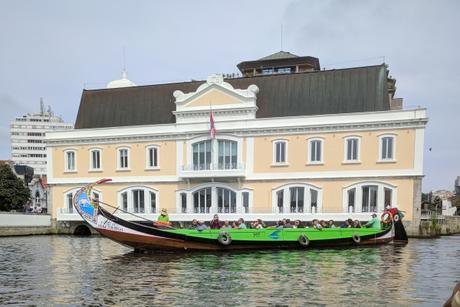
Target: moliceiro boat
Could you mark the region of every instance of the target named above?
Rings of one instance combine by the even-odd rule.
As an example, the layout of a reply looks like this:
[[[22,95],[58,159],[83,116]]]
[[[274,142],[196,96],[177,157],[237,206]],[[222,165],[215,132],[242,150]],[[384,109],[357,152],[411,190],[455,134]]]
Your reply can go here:
[[[399,218],[395,217],[388,211],[381,218],[387,222],[382,229],[364,228],[325,228],[320,230],[312,228],[294,228],[232,229],[210,229],[201,231],[190,229],[178,229],[170,227],[155,226],[154,221],[144,222],[127,221],[115,215],[117,211],[123,211],[118,208],[90,199],[92,187],[110,181],[110,179],[104,179],[94,183],[90,184],[80,189],[74,196],[74,205],[77,211],[85,221],[102,235],[119,243],[133,248],[138,251],[218,250],[271,249],[306,249],[320,247],[352,246],[386,244],[395,241],[407,242],[407,237],[403,226]]]

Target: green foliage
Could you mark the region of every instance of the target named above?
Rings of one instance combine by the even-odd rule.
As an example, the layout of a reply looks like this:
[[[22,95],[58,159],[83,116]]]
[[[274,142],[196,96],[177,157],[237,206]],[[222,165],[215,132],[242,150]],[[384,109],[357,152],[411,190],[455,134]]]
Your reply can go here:
[[[0,211],[21,210],[25,207],[24,206],[30,198],[30,193],[23,180],[15,176],[10,167],[3,163],[0,167]]]

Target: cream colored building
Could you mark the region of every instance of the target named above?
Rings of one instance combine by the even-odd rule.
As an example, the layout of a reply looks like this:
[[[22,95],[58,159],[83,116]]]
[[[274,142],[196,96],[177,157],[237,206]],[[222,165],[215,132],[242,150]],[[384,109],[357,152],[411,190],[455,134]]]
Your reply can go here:
[[[250,220],[258,218],[272,222],[286,217],[310,222],[313,218],[342,221],[348,218],[367,220],[372,212],[381,212],[386,205],[397,205],[406,213],[406,221],[416,221],[420,213],[420,192],[423,169],[424,132],[427,121],[426,111],[422,108],[410,109],[392,108],[393,99],[386,65],[328,71],[315,70],[306,72],[276,73],[231,79],[214,74],[204,81],[104,89],[84,91],[74,130],[47,134],[48,182],[52,191],[53,217],[59,221],[80,221],[79,217],[72,209],[72,196],[79,187],[102,178],[112,178],[112,183],[96,187],[94,197],[146,218],[155,219],[160,208],[167,208],[173,221],[210,220],[214,213],[219,213],[221,220],[235,220],[240,217]],[[216,137],[210,138],[210,112],[215,119]],[[120,216],[130,219],[135,217],[119,212]]]

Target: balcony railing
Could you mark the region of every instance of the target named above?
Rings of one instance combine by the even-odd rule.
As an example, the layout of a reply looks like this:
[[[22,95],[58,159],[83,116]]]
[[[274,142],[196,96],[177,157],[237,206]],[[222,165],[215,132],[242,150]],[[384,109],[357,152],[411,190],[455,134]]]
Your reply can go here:
[[[211,163],[204,163],[202,164],[195,164],[183,165],[182,167],[180,177],[194,178],[215,177],[245,177],[245,167],[243,163],[219,163],[215,164]]]

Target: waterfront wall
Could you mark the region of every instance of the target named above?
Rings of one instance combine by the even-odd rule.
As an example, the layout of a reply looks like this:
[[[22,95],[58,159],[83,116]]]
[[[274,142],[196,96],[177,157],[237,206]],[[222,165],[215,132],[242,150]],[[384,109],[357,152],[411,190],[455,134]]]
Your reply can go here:
[[[422,217],[419,223],[415,224],[409,223],[405,224],[407,233],[409,237],[437,237],[443,235],[449,235],[460,234],[460,216],[444,216],[434,216],[427,218]]]
[[[55,233],[55,228],[52,223],[50,215],[41,214],[39,215],[32,214],[12,213],[0,213],[0,236],[10,236],[33,235],[50,234]]]

